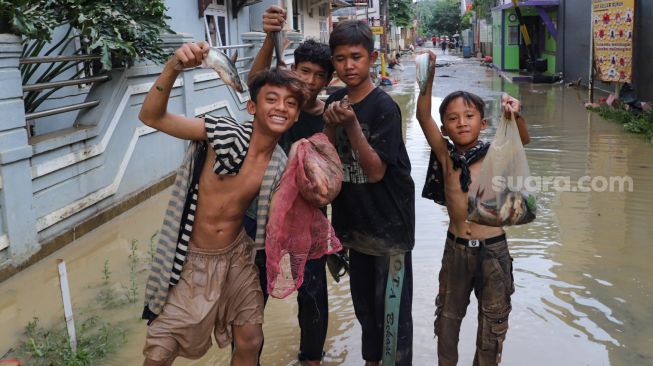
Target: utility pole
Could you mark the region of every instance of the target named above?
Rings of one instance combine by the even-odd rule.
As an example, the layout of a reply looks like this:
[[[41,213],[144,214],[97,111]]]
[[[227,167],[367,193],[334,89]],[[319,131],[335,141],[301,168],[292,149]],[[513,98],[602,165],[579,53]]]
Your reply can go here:
[[[385,63],[387,59],[388,51],[388,36],[389,28],[387,19],[388,19],[388,0],[380,0],[379,6],[379,10],[380,24],[383,28],[383,34],[380,35],[381,55],[381,61],[382,75],[386,77],[385,70]]]

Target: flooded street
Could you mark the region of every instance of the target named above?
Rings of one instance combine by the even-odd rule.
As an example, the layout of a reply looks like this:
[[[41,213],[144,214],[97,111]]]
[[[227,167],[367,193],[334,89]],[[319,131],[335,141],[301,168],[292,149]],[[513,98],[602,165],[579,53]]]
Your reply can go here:
[[[434,119],[439,120],[437,110],[440,100],[450,92],[464,89],[478,94],[490,103],[487,114],[491,122],[483,137],[491,140],[498,115],[497,103],[503,90],[521,100],[532,140],[526,149],[532,175],[547,177],[569,177],[572,185],[567,193],[551,190],[538,193],[538,217],[533,224],[507,229],[514,268],[516,289],[502,364],[515,366],[584,365],[653,365],[653,264],[653,212],[653,146],[641,137],[623,132],[620,125],[608,122],[582,108],[587,92],[559,85],[510,84],[492,70],[481,66],[475,61],[440,55],[438,62],[452,64],[437,69],[434,90]],[[109,365],[137,365],[142,363],[141,349],[147,325],[139,319],[151,238],[160,225],[169,194],[166,190],[10,279],[0,284],[0,356],[16,345],[29,321],[35,316],[45,325],[61,322],[63,313],[57,275],[56,258],[66,259],[76,319],[96,313],[127,331],[125,345],[104,364]],[[399,82],[387,90],[401,107],[405,125],[405,136],[416,187],[416,244],[413,252],[414,288],[413,310],[414,330],[414,365],[436,365],[435,341],[433,336],[434,302],[448,219],[445,208],[420,197],[430,150],[415,117],[416,90],[414,63],[405,60],[405,71],[391,74]],[[347,276],[338,284],[329,276],[329,326],[324,363],[328,365],[362,365],[360,331],[351,303]],[[265,312],[263,365],[296,365],[299,340],[296,298],[292,295],[285,300],[270,299]],[[571,192],[582,176],[597,177],[632,177],[633,191],[617,192]],[[476,301],[472,298],[460,337],[460,365],[472,365],[476,334]],[[135,275],[138,292],[136,304],[124,303],[104,310],[97,298],[102,288],[105,259],[111,273],[108,282],[117,298],[126,298]],[[228,365],[229,350],[215,347],[203,359],[195,361],[179,360],[176,365]],[[136,239],[140,259],[136,273],[129,271],[130,246]]]

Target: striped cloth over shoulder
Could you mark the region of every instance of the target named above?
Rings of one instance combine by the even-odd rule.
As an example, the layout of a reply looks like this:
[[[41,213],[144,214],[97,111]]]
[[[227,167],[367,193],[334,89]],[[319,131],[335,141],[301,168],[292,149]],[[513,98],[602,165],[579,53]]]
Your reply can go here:
[[[202,143],[194,141],[190,143],[182,163],[177,171],[169,202],[159,234],[157,246],[150,267],[150,271],[145,289],[145,306],[142,317],[151,321],[160,313],[166,301],[169,288],[178,281],[185,258],[192,229],[192,225],[185,225],[184,212],[187,206],[194,211],[193,207],[188,202],[189,195],[196,200],[196,195],[191,194],[192,177],[198,153],[205,153],[205,149],[201,149]],[[190,210],[187,210],[186,219]]]
[[[251,121],[239,123],[232,117],[224,116],[215,118],[208,116],[204,116],[205,128],[208,140],[216,155],[216,161],[214,164],[214,173],[222,175],[236,175],[240,169],[249,147],[249,143],[253,129],[253,125]]]
[[[161,312],[166,301],[169,289],[178,283],[186,257],[193,226],[199,191],[199,177],[208,146],[205,141],[193,141],[188,148],[183,161],[177,172],[170,200],[164,218],[145,291],[145,306],[142,317],[151,321]],[[246,157],[253,128],[251,121],[241,124],[231,117],[216,117],[204,116],[208,145],[215,151],[214,173],[222,175],[234,175],[238,173]],[[288,159],[282,148],[277,145],[265,171],[257,199],[257,224],[255,242],[255,248],[264,248],[266,227],[272,194],[278,186]]]

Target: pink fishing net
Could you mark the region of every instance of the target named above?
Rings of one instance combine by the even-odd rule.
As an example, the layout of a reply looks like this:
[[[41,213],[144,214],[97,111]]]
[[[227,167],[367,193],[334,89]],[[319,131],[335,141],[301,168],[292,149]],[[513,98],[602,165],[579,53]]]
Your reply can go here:
[[[337,252],[343,248],[328,219],[319,209],[333,200],[340,191],[342,179],[342,166],[336,150],[324,134],[319,133],[297,143],[295,153],[289,160],[278,190],[275,194],[274,205],[271,210],[266,230],[266,245],[267,288],[270,295],[277,298],[284,298],[300,287],[303,281],[304,269],[307,260],[319,258],[326,254]]]

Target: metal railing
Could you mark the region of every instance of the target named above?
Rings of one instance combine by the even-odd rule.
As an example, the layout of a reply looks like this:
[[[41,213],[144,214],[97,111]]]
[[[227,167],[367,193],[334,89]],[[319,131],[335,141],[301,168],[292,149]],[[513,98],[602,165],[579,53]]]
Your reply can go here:
[[[49,63],[70,61],[85,61],[98,60],[102,57],[99,55],[72,55],[70,56],[51,56],[37,57],[21,58],[19,61],[20,64]]]
[[[38,112],[34,112],[26,115],[26,119],[34,119],[48,116],[67,112],[82,109],[94,107],[98,105],[101,101],[95,100],[87,102],[79,103],[61,107],[54,108]]]
[[[41,90],[57,88],[68,86],[97,83],[106,81],[111,78],[107,75],[102,75],[66,80],[41,83],[23,85],[23,92],[37,91]],[[50,63],[63,62],[86,62],[100,59],[100,55],[75,55],[71,56],[51,56],[24,58],[20,59],[20,64]],[[26,119],[31,120],[44,117],[97,106],[100,102],[98,100],[86,101],[88,102],[79,103],[26,114]],[[256,44],[250,43],[248,44],[242,44],[222,46],[214,47],[223,50],[243,48],[253,48]],[[248,62],[254,59],[252,56],[239,58],[236,62]],[[248,72],[250,70],[243,70],[238,73],[241,74]]]
[[[110,79],[109,75],[100,75],[102,76],[89,77],[67,80],[25,85],[23,87],[23,92],[56,88],[75,85],[88,84],[98,82],[102,82]]]
[[[220,46],[216,46],[212,48],[223,49],[227,49],[246,48],[251,48],[256,46],[252,43],[248,44],[240,44],[234,45]]]
[[[49,89],[52,89],[75,85],[92,84],[106,81],[111,78],[107,75],[94,76],[65,80],[23,85],[22,89],[24,93]],[[64,62],[86,63],[90,61],[98,60],[102,57],[99,55],[78,55],[60,56],[49,56],[22,58],[19,61],[20,64],[53,63]],[[96,100],[73,104],[25,114],[26,120],[33,120],[39,118],[68,112],[81,109],[96,107],[100,102]],[[87,64],[85,67],[88,73],[90,69]]]

